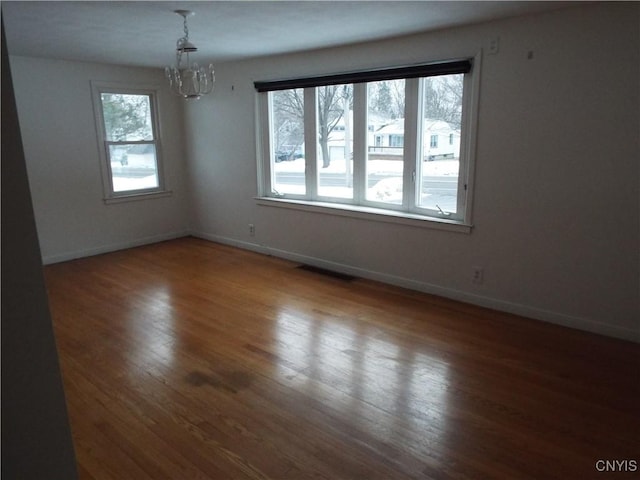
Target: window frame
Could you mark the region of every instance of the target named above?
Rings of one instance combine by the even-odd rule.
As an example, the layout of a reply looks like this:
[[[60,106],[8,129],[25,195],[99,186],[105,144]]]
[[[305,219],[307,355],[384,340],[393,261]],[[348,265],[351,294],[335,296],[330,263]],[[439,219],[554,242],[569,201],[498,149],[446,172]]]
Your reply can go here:
[[[367,83],[377,79],[371,77],[378,71],[333,75],[303,79],[301,84],[291,80],[268,82],[256,82],[256,137],[258,157],[258,204],[375,220],[470,233],[472,226],[471,220],[476,147],[479,87],[482,52],[478,51],[475,55],[464,57],[472,65],[469,71],[464,73],[464,92],[462,112],[457,208],[456,215],[419,206],[417,202],[419,181],[415,178],[420,172],[419,151],[422,147],[421,119],[422,79],[431,75],[414,75],[411,67],[406,67],[411,74],[404,78],[406,83],[405,104],[405,128],[404,141],[405,155],[403,175],[403,200],[401,205],[371,201],[365,198],[366,169],[367,101]],[[322,79],[330,79],[334,85],[346,82],[338,81],[346,75],[357,75],[362,73],[370,79],[354,84],[353,199],[321,197],[317,195],[317,153],[315,99],[316,86],[325,84]],[[272,191],[272,148],[270,144],[271,106],[269,86],[275,86],[272,90],[291,88],[305,88],[305,113],[306,195],[280,195]],[[434,62],[446,69],[448,64],[455,64],[458,60]]]
[[[159,104],[158,100],[160,88],[154,85],[134,85],[106,82],[91,81],[91,87],[98,146],[100,166],[103,188],[103,199],[106,204],[168,196],[172,194],[171,190],[167,190],[164,172],[160,122]],[[102,99],[102,93],[149,96],[152,133],[153,140],[125,141],[108,140],[107,136]],[[132,190],[115,191],[113,184],[113,174],[111,163],[110,147],[120,145],[153,145],[155,149],[156,171],[159,186]]]

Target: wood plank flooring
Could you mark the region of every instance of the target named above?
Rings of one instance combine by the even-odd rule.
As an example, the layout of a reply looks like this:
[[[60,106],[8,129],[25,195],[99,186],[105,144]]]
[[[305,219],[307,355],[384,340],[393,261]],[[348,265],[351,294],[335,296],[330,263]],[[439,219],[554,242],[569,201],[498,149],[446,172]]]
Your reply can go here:
[[[470,479],[566,479],[638,478],[640,467],[640,345],[576,331],[359,279],[340,279],[301,269],[293,263],[193,238],[187,238],[44,267],[81,479]],[[638,466],[636,472],[598,472],[597,460],[634,460]]]

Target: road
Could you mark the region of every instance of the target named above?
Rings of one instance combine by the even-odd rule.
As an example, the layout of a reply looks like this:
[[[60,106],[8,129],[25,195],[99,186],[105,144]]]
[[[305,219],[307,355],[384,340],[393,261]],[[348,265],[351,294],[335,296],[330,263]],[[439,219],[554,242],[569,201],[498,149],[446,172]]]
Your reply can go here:
[[[444,196],[449,195],[456,196],[457,192],[457,177],[445,176],[430,176],[424,177],[423,186],[423,192],[427,192],[433,195],[440,195]],[[305,181],[303,172],[283,172],[277,174],[277,183],[289,185],[304,185]],[[321,173],[321,179],[322,185],[328,187],[335,187],[346,186],[346,179],[344,174],[338,173]],[[368,188],[372,188],[379,181],[391,177],[388,175],[381,175],[370,175],[368,178]]]
[[[111,167],[113,177],[132,178],[140,178],[155,174],[156,171],[155,168],[143,167],[131,167],[116,165],[112,162]]]

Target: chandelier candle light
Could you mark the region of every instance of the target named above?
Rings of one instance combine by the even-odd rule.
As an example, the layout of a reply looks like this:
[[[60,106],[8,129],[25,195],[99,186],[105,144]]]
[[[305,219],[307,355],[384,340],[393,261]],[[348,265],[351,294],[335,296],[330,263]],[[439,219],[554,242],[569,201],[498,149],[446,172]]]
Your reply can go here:
[[[171,89],[174,93],[187,99],[199,99],[201,96],[212,92],[215,80],[213,64],[209,64],[208,68],[201,67],[196,63],[191,63],[188,55],[197,51],[197,47],[189,41],[189,34],[187,21],[187,17],[193,15],[193,12],[186,10],[175,10],[175,13],[183,17],[184,23],[184,32],[185,36],[178,39],[176,45],[176,66],[168,67],[165,68],[165,73]],[[186,65],[183,65],[183,56],[186,56]]]

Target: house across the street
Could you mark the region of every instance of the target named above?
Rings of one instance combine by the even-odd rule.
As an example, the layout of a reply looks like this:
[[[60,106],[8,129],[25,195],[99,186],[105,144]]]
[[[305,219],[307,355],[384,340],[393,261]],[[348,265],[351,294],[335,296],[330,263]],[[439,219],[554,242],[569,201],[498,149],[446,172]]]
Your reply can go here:
[[[448,123],[442,120],[424,119],[423,124],[423,135],[422,139],[423,151],[423,160],[428,161],[440,159],[450,159],[459,158],[460,150],[460,131],[455,129]],[[397,158],[403,156],[404,146],[404,119],[398,119],[382,127],[373,134],[373,142],[370,142],[369,154],[370,158],[374,156],[382,158]]]

